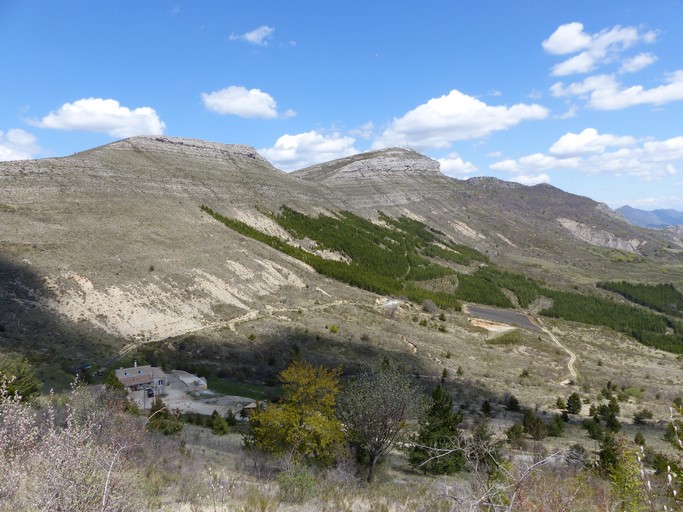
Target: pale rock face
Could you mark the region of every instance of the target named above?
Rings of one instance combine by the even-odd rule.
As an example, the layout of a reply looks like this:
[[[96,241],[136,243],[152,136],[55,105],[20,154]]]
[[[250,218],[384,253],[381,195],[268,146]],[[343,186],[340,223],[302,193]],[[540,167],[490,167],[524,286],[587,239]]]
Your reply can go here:
[[[335,180],[354,180],[370,178],[386,175],[396,177],[403,175],[407,176],[439,173],[439,163],[426,157],[405,160],[405,150],[387,150],[382,154],[370,159],[366,159],[353,162],[343,167],[339,171],[334,177]]]
[[[204,159],[222,159],[235,156],[251,158],[263,164],[270,165],[268,161],[264,158],[252,146],[237,144],[225,144],[188,138],[177,138],[161,136],[139,136],[122,140],[109,145],[109,149],[127,151],[131,149],[142,151],[152,151],[158,154],[161,153],[172,154]]]
[[[628,240],[616,237],[615,235],[607,231],[592,228],[586,225],[570,219],[562,218],[557,218],[558,222],[578,239],[593,245],[635,253],[637,253],[639,248],[643,245],[644,241],[637,239],[632,239]]]

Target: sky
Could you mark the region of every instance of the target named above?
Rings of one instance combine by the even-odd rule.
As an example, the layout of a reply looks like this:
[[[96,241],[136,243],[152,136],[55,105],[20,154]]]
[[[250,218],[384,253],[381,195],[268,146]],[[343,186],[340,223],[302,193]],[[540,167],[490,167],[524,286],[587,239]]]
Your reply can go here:
[[[618,207],[626,204],[643,209],[672,208],[683,210],[683,0],[590,0],[365,1],[277,0],[205,0],[201,1],[127,0],[0,0],[0,161],[65,156],[131,136],[158,134],[253,146],[275,166],[285,172],[361,152],[389,147],[409,148],[440,161],[443,174],[459,179],[487,175],[528,185],[544,183]]]

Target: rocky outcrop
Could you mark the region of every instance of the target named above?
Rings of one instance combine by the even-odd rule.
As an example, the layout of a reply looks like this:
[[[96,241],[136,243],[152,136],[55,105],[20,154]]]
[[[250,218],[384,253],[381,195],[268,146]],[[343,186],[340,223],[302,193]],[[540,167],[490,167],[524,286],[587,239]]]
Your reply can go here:
[[[622,239],[607,231],[594,228],[570,219],[564,218],[557,218],[558,222],[573,235],[577,238],[592,245],[621,250],[633,253],[638,253],[640,248],[645,242],[637,238],[629,239]]]
[[[400,148],[390,148],[383,150],[365,153],[327,163],[314,166],[292,173],[293,176],[304,179],[312,179],[320,181],[331,181],[336,182],[364,180],[389,179],[396,180],[402,177],[411,178],[440,175],[440,166],[438,162],[413,151]]]
[[[189,138],[179,138],[160,136],[137,136],[112,143],[97,149],[82,154],[95,154],[104,149],[111,151],[128,151],[132,150],[160,155],[172,155],[192,158],[221,160],[234,157],[252,159],[266,166],[270,166],[269,162],[264,158],[252,146],[237,144],[226,144]]]

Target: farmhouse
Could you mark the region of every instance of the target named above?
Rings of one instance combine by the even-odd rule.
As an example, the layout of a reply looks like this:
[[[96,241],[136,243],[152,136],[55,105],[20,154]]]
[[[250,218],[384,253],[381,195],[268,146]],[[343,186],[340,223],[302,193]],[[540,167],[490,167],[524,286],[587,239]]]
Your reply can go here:
[[[160,392],[163,387],[167,385],[168,381],[167,377],[161,368],[150,366],[152,365],[138,366],[136,362],[132,368],[121,368],[115,371],[115,375],[128,391],[134,391],[152,388]]]

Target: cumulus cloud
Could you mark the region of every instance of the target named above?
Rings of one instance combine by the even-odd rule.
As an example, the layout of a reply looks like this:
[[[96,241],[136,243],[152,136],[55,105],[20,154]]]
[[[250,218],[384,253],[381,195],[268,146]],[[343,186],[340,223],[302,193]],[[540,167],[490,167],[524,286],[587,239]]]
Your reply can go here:
[[[604,152],[607,146],[626,146],[634,144],[636,142],[635,138],[628,136],[621,137],[609,134],[600,135],[595,128],[587,128],[579,133],[567,133],[558,139],[551,147],[549,151],[552,155],[565,158],[576,156],[581,156],[600,153]]]
[[[508,159],[493,163],[490,168],[494,170],[509,172],[526,176],[543,171],[569,169],[574,169],[586,174],[611,174],[617,176],[631,176],[646,180],[660,179],[677,173],[677,166],[683,163],[683,135],[661,141],[651,140],[638,142],[632,137],[598,133],[596,129],[588,128],[579,133],[567,133],[552,145],[548,154],[538,153],[517,159]]]
[[[597,66],[618,58],[620,54],[639,43],[653,43],[657,37],[657,31],[643,31],[636,27],[622,27],[618,25],[594,34],[585,33],[583,24],[576,22],[560,25],[549,38],[542,42],[542,46],[546,52],[555,55],[562,55],[577,54],[555,65],[552,70],[552,74],[556,76],[564,76],[579,73],[586,73],[594,70]],[[641,57],[639,61],[630,62],[630,67],[646,66],[647,57]]]
[[[550,183],[550,178],[547,174],[543,173],[536,175],[518,175],[511,178],[511,181],[519,183],[524,185],[531,186],[543,183]]]
[[[619,72],[623,74],[624,73],[634,73],[643,69],[651,65],[657,61],[657,56],[651,53],[640,53],[632,57],[625,59],[622,63]]]
[[[35,158],[35,154],[40,151],[40,147],[38,146],[36,137],[32,134],[21,129],[11,129],[6,132],[0,131],[0,161],[24,160]]]
[[[583,31],[584,25],[578,22],[573,22],[559,26],[551,36],[546,40],[542,42],[542,46],[549,54],[562,55],[572,53],[588,48],[592,40],[590,36]]]
[[[278,114],[276,101],[272,96],[258,89],[247,89],[241,86],[229,86],[229,87],[209,93],[202,93],[201,95],[204,106],[209,110],[224,115],[235,115],[246,118],[254,118],[271,119],[279,117],[286,118],[292,117],[297,114],[291,109],[279,114]]]
[[[293,135],[286,134],[277,139],[273,147],[260,149],[259,152],[276,167],[285,171],[290,171],[303,168],[311,165],[357,154],[358,150],[354,147],[355,138],[347,136],[343,136],[336,132],[326,135],[313,130]]]
[[[536,172],[544,170],[573,168],[577,168],[580,161],[578,158],[558,158],[554,156],[541,153],[534,154],[522,157],[517,160],[509,159],[491,164],[490,168],[494,170],[517,173],[532,172]]]
[[[66,103],[40,120],[29,121],[31,124],[37,127],[71,131],[75,130],[106,133],[113,137],[129,137],[137,135],[152,135],[163,134],[165,125],[152,107],[141,107],[133,109],[123,106],[115,99],[86,98],[70,103]]]
[[[272,27],[264,25],[243,34],[237,34],[233,33],[229,36],[229,40],[234,41],[244,41],[248,43],[260,46],[267,46],[270,39],[275,31],[276,30]]]
[[[455,177],[469,174],[478,170],[478,168],[472,163],[468,161],[464,161],[460,156],[455,153],[451,153],[445,158],[438,159],[440,166],[440,171],[447,175]]]
[[[504,106],[493,106],[453,89],[448,95],[434,98],[410,111],[402,117],[394,119],[390,125],[373,144],[374,149],[391,146],[407,146],[419,149],[434,149],[448,147],[453,141],[471,139],[485,136],[495,131],[506,130],[525,120],[546,118],[550,112],[545,108],[537,104],[516,104],[510,107]]]
[[[588,77],[584,80],[566,85],[560,82],[553,84],[551,91],[554,96],[558,97],[577,96],[586,100],[589,107],[599,110],[618,110],[637,105],[661,105],[675,101],[683,100],[683,70],[678,70],[666,76],[666,84],[647,89],[640,85],[626,87],[617,81],[614,75],[600,75]]]

